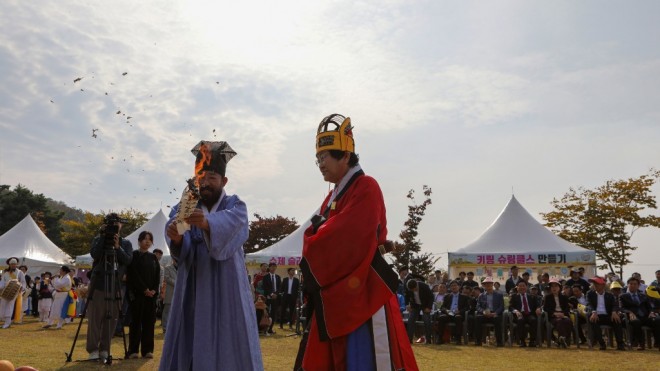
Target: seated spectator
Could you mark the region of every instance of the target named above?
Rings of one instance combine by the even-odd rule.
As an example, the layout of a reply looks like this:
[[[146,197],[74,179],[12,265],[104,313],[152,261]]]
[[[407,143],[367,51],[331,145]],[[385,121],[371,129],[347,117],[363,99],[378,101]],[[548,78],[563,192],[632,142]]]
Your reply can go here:
[[[572,330],[572,323],[569,316],[570,312],[570,309],[568,297],[561,293],[561,286],[559,282],[556,278],[551,278],[549,282],[550,288],[550,294],[546,295],[544,298],[543,310],[548,314],[550,323],[557,329],[558,337],[557,346],[563,348],[567,348],[567,344],[566,339],[570,337]]]
[[[636,277],[632,277],[627,280],[628,287],[628,291],[620,296],[620,299],[623,312],[627,315],[632,327],[632,337],[631,342],[634,347],[636,345],[638,350],[645,350],[645,344],[642,331],[642,326],[648,326],[653,328],[656,344],[660,341],[657,335],[660,330],[660,321],[656,320],[657,316],[656,312],[652,311],[651,304],[645,293],[639,291],[640,280]]]
[[[433,306],[433,295],[429,286],[425,283],[418,281],[415,279],[410,279],[407,283],[407,289],[406,294],[407,298],[406,302],[409,303],[407,308],[409,312],[407,327],[409,341],[412,343],[417,321],[421,316],[424,323],[424,331],[425,335],[419,338],[417,343],[425,344],[432,341],[431,311]]]
[[[583,326],[587,324],[586,310],[587,306],[587,300],[586,296],[582,293],[582,286],[578,284],[572,285],[572,295],[571,299],[576,303],[572,307],[577,312],[578,328],[578,336],[582,344],[586,343],[586,338],[583,330]]]
[[[264,296],[258,293],[257,298],[255,303],[256,315],[258,326],[258,330],[260,334],[269,335],[267,331],[270,327],[272,321],[271,320],[268,315],[267,308],[266,300]]]
[[[660,286],[651,284],[647,287],[646,292],[648,298],[651,305],[651,309],[650,318],[652,318],[652,327],[655,341],[655,345],[660,351]]]
[[[434,305],[433,310],[436,311],[440,310],[445,296],[447,292],[447,288],[445,284],[441,282],[441,283],[436,284],[434,287]]]
[[[438,343],[442,345],[443,341],[442,341],[445,328],[447,324],[451,323],[455,324],[452,334],[452,339],[457,345],[460,344],[464,317],[464,313],[469,309],[469,297],[464,295],[459,292],[460,287],[460,283],[456,281],[452,281],[450,284],[450,294],[445,295],[441,309],[441,313],[438,319],[439,329],[437,338],[439,339]]]
[[[529,327],[529,332],[530,336],[529,347],[536,347],[537,329],[537,309],[539,309],[539,302],[537,297],[527,293],[527,283],[524,281],[519,281],[517,287],[518,292],[516,294],[512,295],[509,306],[509,310],[513,315],[513,320],[517,325],[517,335],[520,347],[526,347],[527,329],[527,324]]]
[[[596,276],[588,280],[594,283],[595,289],[587,293],[588,311],[590,312],[589,319],[593,338],[592,342],[598,342],[601,350],[606,350],[606,343],[602,336],[601,325],[607,325],[613,327],[615,334],[617,345],[617,349],[622,351],[625,350],[623,340],[621,319],[616,310],[616,300],[613,294],[605,291],[605,279]]]
[[[493,281],[492,277],[486,277],[482,283],[485,289],[485,291],[478,297],[477,302],[475,324],[475,344],[480,347],[482,343],[482,325],[489,323],[494,324],[497,347],[503,347],[502,328],[502,315],[504,311],[504,298],[502,294],[494,291],[493,286]]]

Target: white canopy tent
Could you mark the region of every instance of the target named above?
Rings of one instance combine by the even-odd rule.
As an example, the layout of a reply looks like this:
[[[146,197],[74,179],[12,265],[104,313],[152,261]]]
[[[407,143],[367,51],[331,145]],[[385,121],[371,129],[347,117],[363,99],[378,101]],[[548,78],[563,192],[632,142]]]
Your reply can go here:
[[[512,196],[508,203],[496,219],[479,238],[466,246],[448,254],[450,277],[457,277],[460,271],[474,270],[476,277],[491,276],[497,280],[505,281],[508,277],[509,268],[514,265],[519,267],[521,273],[527,270],[535,283],[535,274],[547,272],[552,276],[569,276],[569,266],[585,267],[585,276],[594,276],[596,268],[595,252],[575,245],[557,236],[541,224]]]
[[[300,262],[302,256],[303,240],[304,232],[311,224],[309,217],[306,222],[286,237],[272,245],[257,252],[246,255],[246,264],[251,265],[257,265],[263,263],[275,263],[279,266],[284,266],[297,267]]]
[[[171,257],[169,249],[169,242],[165,234],[165,226],[168,220],[168,218],[161,209],[143,225],[125,238],[130,241],[135,251],[139,248],[138,241],[139,234],[143,231],[150,231],[153,235],[154,240],[152,247],[148,250],[152,252],[154,249],[158,248],[163,251],[163,256],[161,261],[161,265],[167,265],[171,261]],[[93,260],[90,253],[76,257],[76,266],[83,267],[91,267]]]
[[[72,258],[63,251],[50,240],[41,230],[29,214],[24,219],[0,237],[0,267],[5,267],[6,260],[11,257],[17,257],[19,260],[19,265],[25,265],[29,268],[27,274],[33,277],[37,276],[46,271],[57,274],[61,265],[72,264]]]

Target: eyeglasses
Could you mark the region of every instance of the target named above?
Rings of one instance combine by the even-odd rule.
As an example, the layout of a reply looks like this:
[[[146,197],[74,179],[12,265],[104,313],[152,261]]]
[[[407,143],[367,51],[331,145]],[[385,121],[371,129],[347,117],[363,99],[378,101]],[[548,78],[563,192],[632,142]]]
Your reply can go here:
[[[318,166],[325,161],[329,154],[330,153],[326,152],[324,153],[316,156],[316,160],[315,162],[316,166]]]

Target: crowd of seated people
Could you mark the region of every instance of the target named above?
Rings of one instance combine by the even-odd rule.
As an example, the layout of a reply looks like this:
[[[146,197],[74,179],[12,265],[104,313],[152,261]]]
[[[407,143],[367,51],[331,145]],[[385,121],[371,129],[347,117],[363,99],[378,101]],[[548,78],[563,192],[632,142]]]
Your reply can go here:
[[[571,268],[570,279],[564,280],[545,273],[538,275],[536,284],[530,283],[528,270],[519,275],[518,267],[513,266],[503,287],[490,276],[475,279],[474,272],[461,272],[453,280],[449,275],[438,270],[428,278],[417,276],[404,267],[399,272],[400,282],[399,297],[407,326],[410,341],[420,344],[473,344],[480,347],[485,343],[499,347],[507,343],[521,347],[552,346],[567,348],[572,345],[585,346],[606,350],[609,345],[618,350],[654,348],[660,350],[660,270],[656,271],[656,280],[647,286],[636,272],[625,283],[615,275],[584,277],[584,268]]]

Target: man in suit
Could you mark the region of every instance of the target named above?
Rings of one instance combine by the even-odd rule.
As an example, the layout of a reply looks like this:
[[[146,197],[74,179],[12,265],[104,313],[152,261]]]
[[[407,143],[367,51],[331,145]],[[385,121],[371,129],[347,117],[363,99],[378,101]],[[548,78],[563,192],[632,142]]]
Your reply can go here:
[[[617,349],[623,351],[624,347],[621,323],[621,319],[615,310],[616,306],[616,300],[613,294],[605,291],[605,279],[601,277],[595,276],[588,281],[594,282],[595,290],[589,291],[586,296],[587,302],[587,311],[591,313],[588,317],[592,332],[592,342],[597,340],[601,350],[606,350],[606,344],[602,336],[601,325],[608,325],[614,328],[615,335],[617,343]]]
[[[657,326],[660,326],[660,322],[656,320],[657,314],[651,310],[650,303],[647,296],[642,292],[639,291],[640,283],[639,279],[633,276],[627,280],[628,287],[628,291],[620,296],[620,300],[623,311],[628,317],[633,330],[632,339],[632,345],[637,344],[637,350],[645,350],[645,344],[642,331],[642,326],[648,326],[654,328],[654,334],[658,334]],[[656,337],[656,343],[660,340]]]
[[[539,301],[537,296],[527,294],[527,282],[523,280],[518,282],[516,294],[512,295],[509,305],[509,310],[513,315],[513,320],[517,325],[517,334],[520,347],[526,347],[527,345],[525,340],[527,336],[527,329],[525,325],[529,325],[529,334],[530,336],[529,347],[536,347],[537,329],[537,310],[539,307]]]
[[[263,278],[263,285],[264,293],[267,299],[266,303],[269,309],[269,313],[272,321],[267,333],[274,334],[272,328],[274,323],[279,317],[280,298],[278,294],[282,282],[280,276],[276,274],[277,264],[275,263],[269,263],[269,272]]]
[[[518,274],[518,267],[514,265],[510,268],[511,276],[507,280],[505,284],[506,295],[510,295],[512,289],[516,288],[517,287],[517,283],[522,279]]]
[[[452,336],[457,345],[460,344],[463,323],[465,314],[469,307],[469,297],[466,296],[460,293],[460,284],[457,280],[450,283],[450,289],[451,293],[445,296],[441,308],[442,314],[438,317],[439,328],[438,337],[440,345],[442,342],[445,326],[449,323],[453,323],[455,324]]]
[[[284,318],[288,318],[289,328],[292,328],[294,322],[296,306],[296,301],[298,296],[299,284],[299,279],[295,277],[295,268],[288,268],[287,272],[288,276],[283,279],[281,287],[280,286],[281,302],[280,329],[283,329]],[[285,315],[288,309],[288,315]]]
[[[484,324],[489,323],[494,324],[497,346],[499,347],[503,347],[502,328],[502,315],[504,311],[504,297],[501,293],[494,291],[493,282],[494,284],[492,277],[487,277],[482,281],[482,285],[486,290],[480,295],[477,301],[475,324],[475,345],[480,346],[482,343],[482,328]]]
[[[407,282],[407,289],[406,293],[408,305],[407,308],[409,312],[407,327],[409,341],[412,343],[417,320],[420,316],[420,311],[424,326],[425,335],[417,341],[420,343],[425,344],[432,341],[431,311],[433,306],[433,294],[430,287],[425,283],[412,279]]]

